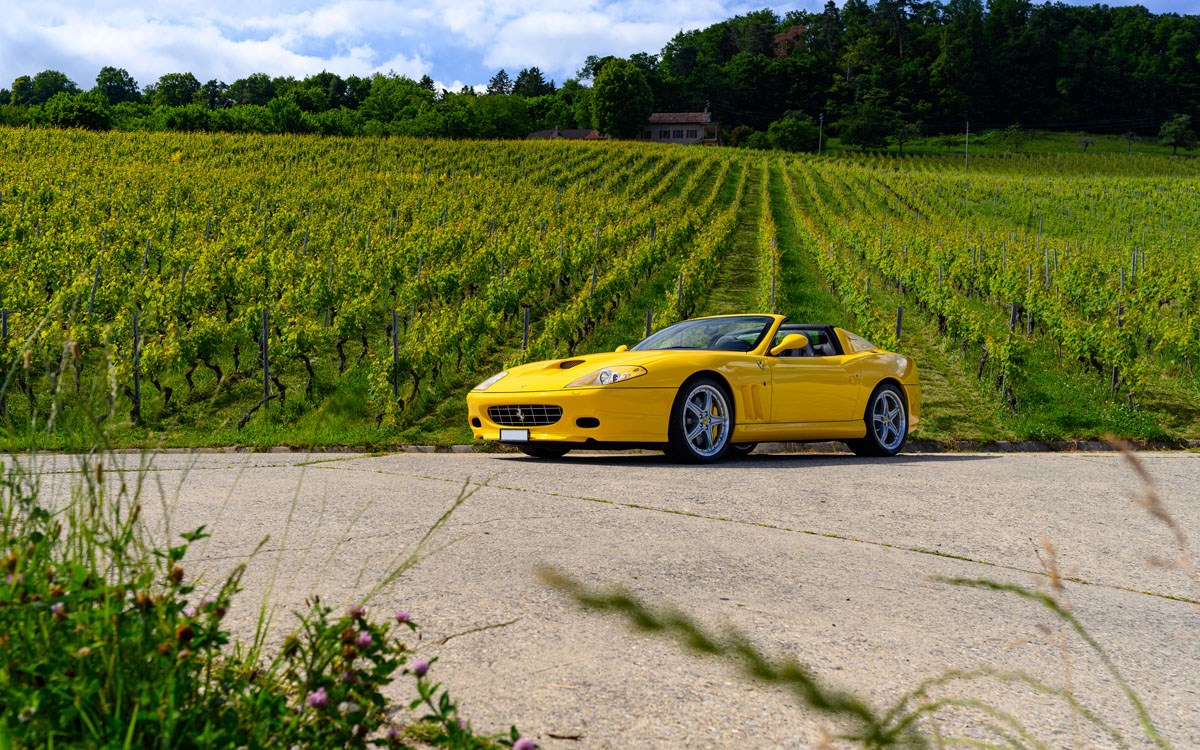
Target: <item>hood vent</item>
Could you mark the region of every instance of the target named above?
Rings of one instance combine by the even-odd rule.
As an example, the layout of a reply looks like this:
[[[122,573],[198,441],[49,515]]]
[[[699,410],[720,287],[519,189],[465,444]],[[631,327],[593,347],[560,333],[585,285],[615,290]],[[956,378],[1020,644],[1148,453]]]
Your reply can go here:
[[[559,367],[562,369],[569,369],[584,363],[584,360],[576,359],[570,360],[565,360],[559,363]]]

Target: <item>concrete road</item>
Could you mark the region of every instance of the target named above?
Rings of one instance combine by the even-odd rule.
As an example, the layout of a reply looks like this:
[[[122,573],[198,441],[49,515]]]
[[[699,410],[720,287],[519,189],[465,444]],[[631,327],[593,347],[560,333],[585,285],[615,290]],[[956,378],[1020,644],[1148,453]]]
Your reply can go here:
[[[837,725],[803,708],[781,690],[745,681],[729,662],[693,655],[667,638],[639,633],[617,616],[585,612],[537,579],[534,568],[546,564],[594,586],[623,585],[645,601],[679,607],[715,630],[735,627],[770,655],[794,657],[824,679],[883,707],[919,683],[954,668],[1020,671],[1072,692],[1137,747],[1148,746],[1129,703],[1095,654],[1043,610],[1015,596],[947,585],[934,576],[984,578],[1046,588],[1047,538],[1068,581],[1063,598],[1145,702],[1155,723],[1176,747],[1200,747],[1200,597],[1193,573],[1162,565],[1179,557],[1175,533],[1134,501],[1146,488],[1118,454],[939,454],[870,461],[843,454],[765,455],[709,467],[672,466],[656,456],[587,454],[546,462],[513,455],[406,454],[380,456],[273,454],[159,455],[143,468],[135,456],[110,457],[146,480],[147,517],[153,525],[169,520],[175,533],[206,523],[214,536],[193,548],[187,565],[214,580],[271,536],[251,567],[230,622],[249,634],[262,601],[282,609],[280,625],[310,592],[346,605],[382,577],[465,488],[474,491],[437,539],[441,548],[369,604],[377,613],[408,609],[423,628],[422,650],[477,728],[502,732],[513,722],[545,748],[799,748],[816,746]],[[1005,679],[985,678],[939,690],[937,695],[980,699],[1013,714],[1050,747],[1115,746],[1103,731],[1072,719],[1062,702]],[[1200,541],[1200,454],[1139,454],[1180,534]],[[938,730],[987,739],[981,712],[957,707],[939,714]],[[38,465],[48,489],[64,493],[72,479],[70,457],[50,457]]]

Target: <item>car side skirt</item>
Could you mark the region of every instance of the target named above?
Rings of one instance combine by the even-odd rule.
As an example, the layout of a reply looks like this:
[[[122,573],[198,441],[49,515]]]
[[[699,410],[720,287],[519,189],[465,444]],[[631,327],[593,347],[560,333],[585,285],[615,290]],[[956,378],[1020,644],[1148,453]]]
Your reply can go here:
[[[732,441],[736,443],[772,441],[807,441],[838,440],[863,438],[866,434],[866,427],[863,420],[846,421],[768,424],[740,424],[733,432]]]

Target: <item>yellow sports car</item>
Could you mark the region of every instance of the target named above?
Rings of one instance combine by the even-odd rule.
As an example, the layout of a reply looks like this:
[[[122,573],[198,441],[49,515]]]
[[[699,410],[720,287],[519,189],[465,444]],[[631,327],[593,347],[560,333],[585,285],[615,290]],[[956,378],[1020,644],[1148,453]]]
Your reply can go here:
[[[915,363],[908,357],[880,349],[859,336],[831,325],[792,324],[782,315],[730,315],[687,320],[662,329],[631,348],[620,347],[614,352],[527,364],[496,374],[476,386],[466,398],[474,438],[511,444],[532,457],[560,457],[573,448],[610,449],[636,447],[662,449],[680,461],[713,462],[728,454],[745,456],[761,441],[845,441],[857,455],[888,456],[898,453],[920,418],[921,388]]]

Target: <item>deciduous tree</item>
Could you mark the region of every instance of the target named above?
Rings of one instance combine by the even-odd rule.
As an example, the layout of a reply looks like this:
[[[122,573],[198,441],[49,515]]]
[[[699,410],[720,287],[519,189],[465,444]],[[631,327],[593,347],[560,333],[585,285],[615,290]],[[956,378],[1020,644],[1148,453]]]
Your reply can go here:
[[[591,105],[593,126],[602,132],[616,137],[629,138],[637,134],[646,124],[653,109],[653,94],[642,70],[628,60],[614,59],[606,64],[596,77],[593,87]]]
[[[1177,114],[1163,124],[1159,133],[1160,143],[1172,147],[1172,154],[1177,154],[1179,147],[1187,150],[1195,147],[1197,143],[1197,137],[1191,126],[1191,116],[1184,114]]]
[[[141,100],[141,94],[137,82],[126,69],[109,66],[105,66],[99,72],[96,79],[96,86],[94,90],[105,99],[108,104],[116,104]]]
[[[161,76],[156,83],[147,88],[146,95],[152,104],[157,106],[178,107],[194,103],[201,89],[201,84],[191,72],[185,73],[171,73]]]

